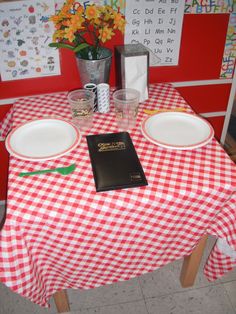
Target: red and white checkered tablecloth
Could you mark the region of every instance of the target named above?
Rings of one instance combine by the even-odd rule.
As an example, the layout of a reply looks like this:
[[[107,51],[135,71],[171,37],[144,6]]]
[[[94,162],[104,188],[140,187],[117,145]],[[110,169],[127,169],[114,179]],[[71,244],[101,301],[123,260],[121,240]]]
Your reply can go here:
[[[9,131],[11,130],[13,121],[12,122],[13,113],[13,109],[12,106],[6,114],[3,120],[1,121],[0,122],[0,137],[3,139],[5,139]]]
[[[1,281],[18,293],[43,306],[47,306],[48,298],[59,289],[76,288],[86,289],[127,279],[152,271],[170,262],[190,254],[202,236],[207,233],[224,239],[236,251],[236,209],[236,167],[215,139],[204,147],[193,150],[168,150],[152,144],[143,137],[140,130],[140,123],[145,117],[144,109],[184,107],[191,112],[190,108],[174,88],[167,84],[150,85],[150,99],[140,106],[136,128],[132,130],[130,134],[148,180],[148,186],[105,192],[96,193],[85,135],[90,133],[84,133],[80,145],[70,153],[55,160],[40,162],[32,162],[20,160],[14,157],[10,158],[7,216],[1,235],[0,247]],[[57,116],[70,119],[70,112],[65,93],[61,93],[21,99],[14,104],[14,126],[25,121],[46,116]],[[230,269],[236,260],[224,255],[216,248],[211,255],[205,271],[210,280],[217,278]],[[94,125],[90,134],[117,132],[113,108],[109,114],[94,114]],[[19,172],[66,166],[72,163],[77,163],[77,169],[67,177],[55,173],[26,177],[18,177]]]

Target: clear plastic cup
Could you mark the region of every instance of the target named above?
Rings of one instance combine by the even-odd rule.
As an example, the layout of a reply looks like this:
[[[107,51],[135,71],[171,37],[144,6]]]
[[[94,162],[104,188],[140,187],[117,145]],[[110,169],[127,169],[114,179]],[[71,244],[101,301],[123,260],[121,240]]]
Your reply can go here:
[[[95,97],[93,92],[89,90],[83,89],[78,89],[73,91],[69,92],[68,97],[68,101],[71,107],[72,116],[72,120],[73,122],[78,128],[83,129],[87,129],[92,127],[93,123],[93,117],[94,97]]]
[[[133,128],[136,124],[136,119],[138,111],[139,102],[140,96],[140,92],[134,89],[130,89],[129,88],[125,89],[122,89],[118,90],[113,93],[113,97],[115,109],[116,118],[117,124],[119,129],[124,130],[129,130]]]

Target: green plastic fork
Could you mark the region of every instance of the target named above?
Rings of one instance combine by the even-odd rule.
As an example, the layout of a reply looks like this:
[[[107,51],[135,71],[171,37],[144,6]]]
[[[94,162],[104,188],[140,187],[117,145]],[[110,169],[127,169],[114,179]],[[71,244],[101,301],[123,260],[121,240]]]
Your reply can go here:
[[[27,176],[42,174],[54,172],[61,173],[59,174],[66,175],[72,173],[75,169],[76,168],[76,164],[71,164],[71,165],[66,167],[62,167],[51,169],[40,170],[31,172],[25,172],[19,173],[19,175],[20,177]]]

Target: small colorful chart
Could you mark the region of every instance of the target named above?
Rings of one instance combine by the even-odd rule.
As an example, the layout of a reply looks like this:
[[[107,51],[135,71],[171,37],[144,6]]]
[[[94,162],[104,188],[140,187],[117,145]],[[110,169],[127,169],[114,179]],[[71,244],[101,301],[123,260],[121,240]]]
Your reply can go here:
[[[0,64],[1,80],[6,81],[40,77],[55,75],[60,75],[60,69],[59,52],[49,47],[48,45],[51,41],[54,30],[53,24],[49,22],[49,18],[55,11],[55,4],[53,0],[39,1],[34,1],[17,1],[0,3]]]

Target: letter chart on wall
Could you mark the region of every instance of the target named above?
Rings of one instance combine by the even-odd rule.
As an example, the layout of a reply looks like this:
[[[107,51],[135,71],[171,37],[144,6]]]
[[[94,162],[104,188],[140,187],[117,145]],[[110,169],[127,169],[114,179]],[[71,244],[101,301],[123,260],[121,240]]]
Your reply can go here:
[[[140,43],[150,50],[150,65],[153,66],[157,65],[160,66],[177,65],[179,57],[180,44],[182,29],[182,24],[184,12],[185,2],[184,0],[161,0],[157,1],[139,0],[130,0],[126,2],[126,8],[125,12],[127,21],[129,21],[126,26],[125,39],[125,43]]]

